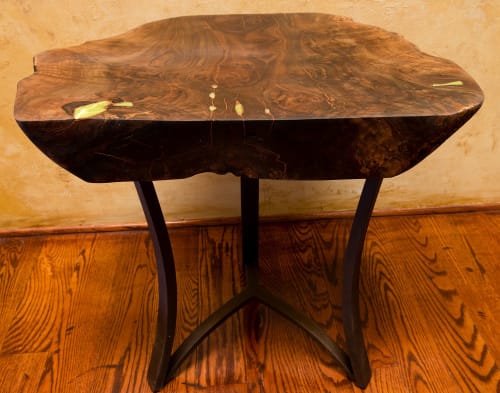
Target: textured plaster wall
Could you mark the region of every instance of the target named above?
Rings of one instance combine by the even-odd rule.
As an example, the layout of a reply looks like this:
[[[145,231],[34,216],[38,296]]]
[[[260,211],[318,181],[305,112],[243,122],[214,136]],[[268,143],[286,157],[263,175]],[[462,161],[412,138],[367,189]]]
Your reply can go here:
[[[360,22],[376,25],[401,34],[428,53],[452,59],[468,71],[483,88],[486,98],[483,108],[470,122],[420,165],[403,175],[385,182],[377,208],[391,208],[488,203],[500,201],[499,169],[500,165],[500,122],[498,104],[500,97],[500,59],[498,55],[500,31],[500,0],[422,0],[418,1],[348,0],[256,0],[252,1],[238,0],[186,0],[182,1],[148,0],[139,2],[130,0],[38,0],[0,0],[0,228],[18,228],[40,226],[142,222],[143,218],[132,184],[87,184],[60,169],[37,150],[19,130],[12,116],[17,81],[32,72],[31,58],[34,54],[50,48],[67,46],[119,33],[151,20],[190,14],[285,12],[303,11],[332,13],[351,17]],[[238,215],[239,186],[236,177],[207,174],[184,180],[159,183],[159,192],[168,219],[184,219]],[[262,215],[309,213],[353,209],[361,186],[360,181],[337,181],[333,182],[262,182]]]

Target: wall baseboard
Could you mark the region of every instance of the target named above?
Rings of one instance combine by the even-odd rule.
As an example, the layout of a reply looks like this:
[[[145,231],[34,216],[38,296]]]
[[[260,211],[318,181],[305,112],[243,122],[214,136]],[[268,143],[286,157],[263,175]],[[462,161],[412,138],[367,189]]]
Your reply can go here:
[[[119,232],[126,231],[143,231],[147,230],[147,225],[144,221],[138,223],[66,226],[55,226],[40,227],[0,229],[0,238],[5,237],[40,236],[59,235],[81,233]],[[375,209],[372,217],[405,216],[427,215],[444,214],[456,214],[486,212],[496,214],[500,214],[500,202],[496,203],[464,205],[456,206],[448,206],[417,208],[389,209]],[[287,216],[264,216],[259,219],[263,223],[270,223],[341,219],[351,219],[354,215],[354,211],[347,211],[323,212],[321,213],[293,215]],[[197,219],[188,220],[166,221],[169,228],[189,227],[198,226],[212,226],[233,224],[237,224],[241,221],[239,217],[225,217],[221,218]]]

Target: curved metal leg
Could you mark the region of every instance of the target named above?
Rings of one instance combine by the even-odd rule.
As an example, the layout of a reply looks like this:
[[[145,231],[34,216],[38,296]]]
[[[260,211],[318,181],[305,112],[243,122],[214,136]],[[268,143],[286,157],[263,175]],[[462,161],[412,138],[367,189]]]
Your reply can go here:
[[[367,179],[364,186],[352,226],[344,261],[343,292],[342,304],[347,353],[342,350],[316,323],[258,284],[258,208],[259,180],[242,177],[241,182],[242,226],[242,257],[247,276],[247,287],[207,318],[199,327],[195,329],[172,355],[172,347],[175,331],[177,299],[177,292],[174,261],[170,241],[159,202],[152,182],[135,182],[148,224],[155,251],[158,269],[159,295],[159,308],[156,335],[148,371],[148,381],[153,391],[157,392],[166,385],[186,357],[208,334],[230,316],[252,300],[256,300],[266,305],[298,325],[307,332],[327,350],[345,371],[348,377],[363,389],[372,377],[364,343],[359,312],[359,277],[362,251],[367,229],[382,179]]]
[[[342,298],[343,320],[347,349],[351,364],[353,377],[355,384],[362,388],[366,387],[371,377],[371,372],[362,333],[359,309],[359,278],[362,252],[365,238],[369,222],[382,181],[382,178],[366,179],[352,226],[343,264],[343,281]]]
[[[148,370],[148,383],[153,391],[157,392],[166,385],[170,367],[171,353],[175,333],[177,308],[177,294],[176,273],[171,244],[159,202],[152,182],[134,182],[146,217],[156,257],[159,292],[158,293],[158,318],[155,338]]]

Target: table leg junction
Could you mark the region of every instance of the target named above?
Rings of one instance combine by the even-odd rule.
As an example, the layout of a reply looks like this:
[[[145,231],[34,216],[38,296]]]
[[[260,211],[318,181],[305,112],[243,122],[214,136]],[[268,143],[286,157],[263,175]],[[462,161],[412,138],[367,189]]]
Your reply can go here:
[[[144,181],[135,182],[136,187],[147,221],[155,253],[158,273],[159,295],[159,304],[156,334],[148,370],[148,383],[154,392],[160,391],[174,375],[184,359],[207,335],[229,317],[251,301],[257,301],[267,306],[301,327],[329,352],[350,379],[358,386],[362,388],[366,387],[371,377],[371,372],[362,333],[359,309],[359,278],[362,250],[372,211],[382,182],[381,178],[366,179],[352,226],[344,258],[342,299],[343,321],[346,346],[345,351],[325,333],[318,324],[273,294],[258,282],[258,251],[259,179],[241,177],[242,241],[242,260],[247,279],[247,287],[222,306],[197,327],[172,354],[172,347],[176,328],[177,302],[177,289],[174,259],[167,229],[159,202],[152,182]]]

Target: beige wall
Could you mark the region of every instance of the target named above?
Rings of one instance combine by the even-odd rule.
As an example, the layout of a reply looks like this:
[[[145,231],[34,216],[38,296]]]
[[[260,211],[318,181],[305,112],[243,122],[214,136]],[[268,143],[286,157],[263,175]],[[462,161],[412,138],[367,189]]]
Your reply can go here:
[[[499,112],[500,88],[500,59],[498,55],[500,31],[500,0],[422,0],[418,1],[350,0],[252,0],[190,0],[176,1],[154,0],[78,0],[0,0],[0,229],[39,226],[118,223],[138,222],[144,220],[132,184],[91,185],[81,181],[60,169],[33,147],[18,128],[11,116],[17,81],[32,72],[31,58],[35,54],[46,49],[71,45],[121,32],[146,22],[162,18],[191,14],[278,12],[304,11],[333,13],[352,17],[357,21],[372,24],[400,33],[429,53],[454,60],[471,74],[483,88],[486,98],[484,107],[470,122],[420,165],[403,175],[385,182],[377,208],[394,208],[500,202],[500,183],[498,174],[500,166],[500,123]],[[206,174],[182,181],[161,182],[159,191],[168,219],[234,216],[238,214],[238,183],[235,177]],[[360,181],[339,181],[335,182],[262,182],[262,213],[266,215],[320,212],[353,208],[360,189]]]

